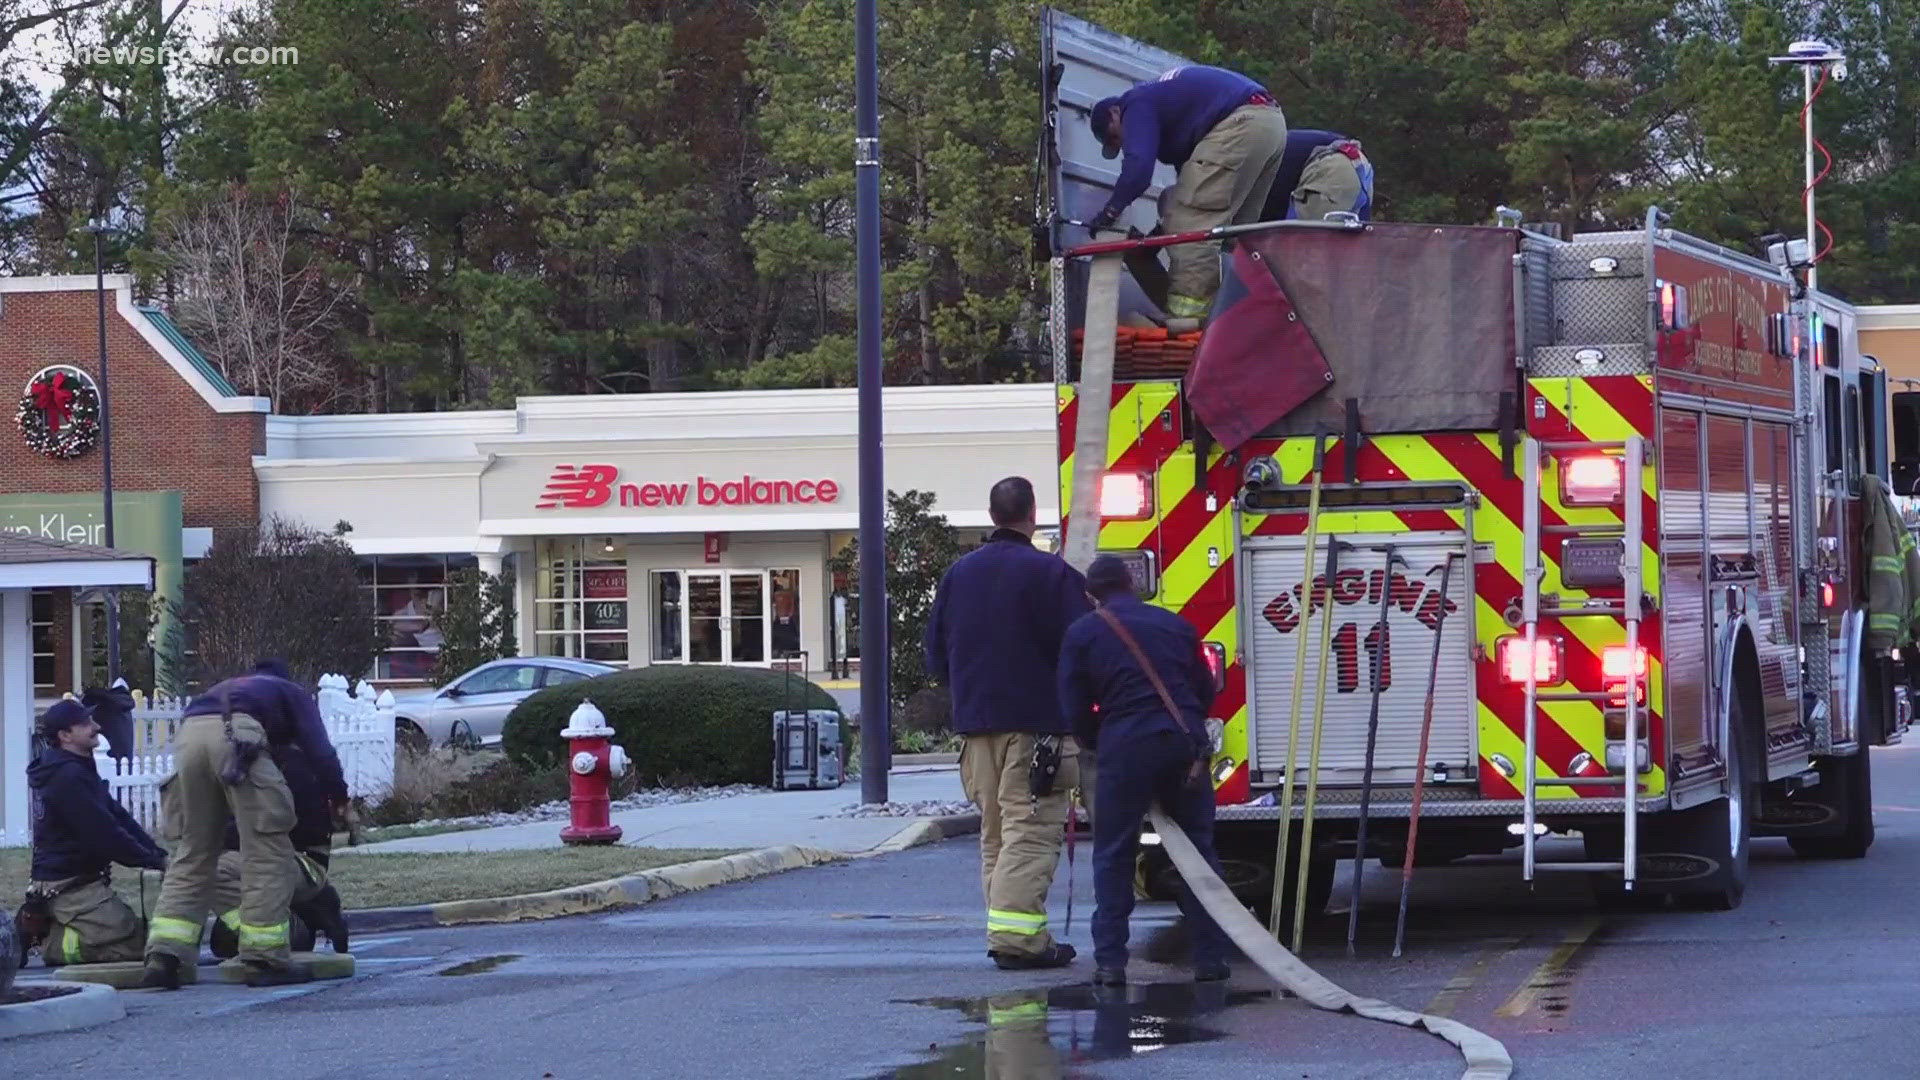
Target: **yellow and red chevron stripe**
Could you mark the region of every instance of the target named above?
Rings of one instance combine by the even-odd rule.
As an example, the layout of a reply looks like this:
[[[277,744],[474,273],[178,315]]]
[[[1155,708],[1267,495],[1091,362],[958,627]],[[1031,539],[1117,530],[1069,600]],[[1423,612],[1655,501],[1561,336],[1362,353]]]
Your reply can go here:
[[[1246,670],[1237,635],[1232,501],[1241,461],[1252,455],[1273,454],[1287,484],[1306,483],[1313,453],[1312,439],[1255,440],[1233,459],[1214,449],[1200,475],[1184,430],[1176,382],[1116,384],[1108,414],[1107,469],[1150,473],[1156,510],[1150,521],[1102,522],[1099,547],[1152,551],[1162,571],[1158,604],[1184,616],[1207,641],[1222,643],[1230,660],[1225,686],[1214,711],[1227,724],[1220,757],[1236,763],[1216,792],[1222,804],[1249,798]],[[1516,787],[1490,760],[1496,754],[1517,765],[1523,753],[1524,691],[1500,682],[1494,667],[1497,639],[1512,632],[1502,615],[1521,596],[1523,484],[1505,474],[1497,432],[1369,437],[1360,448],[1359,481],[1461,483],[1482,496],[1472,518],[1475,546],[1483,552],[1475,570],[1479,771],[1483,797],[1517,799]],[[1529,386],[1530,433],[1541,440],[1614,442],[1653,430],[1653,397],[1650,379],[1632,376],[1531,380]],[[1537,772],[1544,776],[1566,776],[1573,758],[1583,753],[1605,761],[1604,717],[1595,702],[1542,703],[1537,728]],[[1597,691],[1601,651],[1624,642],[1624,625],[1610,615],[1543,622],[1543,631],[1564,637],[1571,688]],[[1458,531],[1467,524],[1461,510],[1324,511],[1320,529],[1329,534]],[[1651,656],[1647,714],[1655,771],[1645,779],[1649,794],[1663,791],[1662,673],[1657,620],[1643,620],[1640,635]],[[1620,525],[1620,515],[1611,509],[1570,508],[1559,503],[1557,462],[1543,474],[1542,524]],[[1059,388],[1062,516],[1069,510],[1075,425],[1081,404],[1071,386]],[[1660,584],[1652,468],[1640,480],[1645,530],[1642,540],[1646,587],[1657,598]],[[1543,537],[1544,589],[1575,603],[1589,595],[1560,581],[1561,537],[1550,532]],[[1250,536],[1304,532],[1304,513],[1243,516],[1242,526]],[[1610,788],[1541,788],[1540,799],[1606,798]],[[1337,469],[1345,451],[1336,439],[1328,448],[1329,469]]]

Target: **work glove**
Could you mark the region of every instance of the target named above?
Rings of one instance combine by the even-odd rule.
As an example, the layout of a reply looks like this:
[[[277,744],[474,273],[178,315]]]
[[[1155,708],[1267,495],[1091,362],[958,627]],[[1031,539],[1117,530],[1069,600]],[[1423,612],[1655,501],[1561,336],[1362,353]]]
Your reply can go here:
[[[1107,206],[1086,223],[1090,237],[1097,239],[1100,232],[1112,229],[1118,217],[1117,211]]]

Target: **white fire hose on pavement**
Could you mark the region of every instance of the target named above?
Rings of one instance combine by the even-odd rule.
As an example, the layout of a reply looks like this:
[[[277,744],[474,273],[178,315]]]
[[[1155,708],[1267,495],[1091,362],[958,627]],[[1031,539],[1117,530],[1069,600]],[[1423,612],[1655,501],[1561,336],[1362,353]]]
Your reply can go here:
[[[1155,805],[1149,815],[1169,857],[1202,905],[1243,953],[1283,988],[1316,1008],[1424,1029],[1457,1046],[1468,1066],[1461,1080],[1508,1080],[1513,1070],[1512,1058],[1500,1041],[1454,1020],[1414,1012],[1383,1001],[1354,995],[1314,971],[1284,947],[1257,921],[1199,854],[1185,833]],[[1064,557],[1083,573],[1098,551],[1100,475],[1105,471],[1117,324],[1121,255],[1111,254],[1091,258],[1082,352],[1074,462]],[[1056,274],[1065,268],[1057,261]]]
[[[1317,973],[1278,942],[1232,893],[1230,889],[1203,859],[1182,830],[1154,804],[1149,816],[1164,848],[1202,906],[1245,955],[1286,990],[1315,1007],[1334,1012],[1349,1011],[1364,1018],[1423,1028],[1458,1047],[1468,1065],[1461,1080],[1508,1080],[1513,1070],[1512,1058],[1500,1041],[1455,1020],[1415,1012],[1377,999],[1358,997]]]

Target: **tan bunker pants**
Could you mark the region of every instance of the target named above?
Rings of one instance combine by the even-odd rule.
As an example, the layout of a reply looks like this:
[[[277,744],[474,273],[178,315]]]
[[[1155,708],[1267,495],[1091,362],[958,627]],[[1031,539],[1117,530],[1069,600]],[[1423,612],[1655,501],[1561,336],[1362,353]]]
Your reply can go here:
[[[49,896],[48,912],[53,925],[41,951],[47,966],[133,961],[141,958],[144,927],[138,915],[103,881],[94,877],[82,883],[58,882],[32,882],[28,893]]]
[[[226,821],[230,814],[238,826],[241,869],[240,911],[237,931],[241,960],[282,970],[290,965],[289,908],[300,874],[288,834],[297,820],[291,790],[266,749],[266,734],[259,722],[242,712],[232,716],[233,735],[238,742],[259,744],[260,750],[243,780],[231,788],[220,778],[231,751],[219,716],[192,716],[179,728],[175,748],[176,771],[162,787],[163,838],[174,846],[148,936],[146,954],[168,953],[187,965],[196,964],[205,920],[215,904]]]
[[[1029,957],[1047,952],[1055,942],[1047,925],[1046,902],[1062,847],[1070,793],[1078,784],[1078,748],[1071,736],[1061,736],[1062,763],[1051,794],[1036,801],[1030,794],[1029,777],[1035,737],[1025,733],[990,733],[964,735],[960,765],[964,794],[981,809],[981,878],[987,903],[988,951]]]

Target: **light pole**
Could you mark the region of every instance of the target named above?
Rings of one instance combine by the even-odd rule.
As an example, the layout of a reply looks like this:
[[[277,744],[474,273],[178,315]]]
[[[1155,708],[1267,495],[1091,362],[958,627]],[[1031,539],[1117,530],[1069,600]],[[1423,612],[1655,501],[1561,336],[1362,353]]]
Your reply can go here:
[[[102,236],[111,229],[102,216],[89,222],[86,230],[92,234],[96,272],[96,298],[98,338],[97,383],[102,456],[104,546],[111,548],[115,545],[109,367]],[[120,649],[117,588],[109,588],[106,593],[107,651],[107,685],[111,687],[120,676]]]
[[[877,0],[858,0],[856,7],[856,214],[860,590],[862,803],[885,803],[888,798],[888,772],[890,764],[889,607],[887,600],[884,537],[885,482],[883,472],[880,309],[881,299],[879,119],[877,101]]]
[[[1814,188],[1817,174],[1814,163],[1815,139],[1813,133],[1812,106],[1821,86],[1816,81],[1816,68],[1822,69],[1821,83],[1828,68],[1835,79],[1844,79],[1846,75],[1846,59],[1844,54],[1826,43],[1815,40],[1794,41],[1789,47],[1787,56],[1769,57],[1770,64],[1788,64],[1801,66],[1803,80],[1803,144],[1806,263],[1806,286],[1809,291],[1816,290],[1818,246]]]

